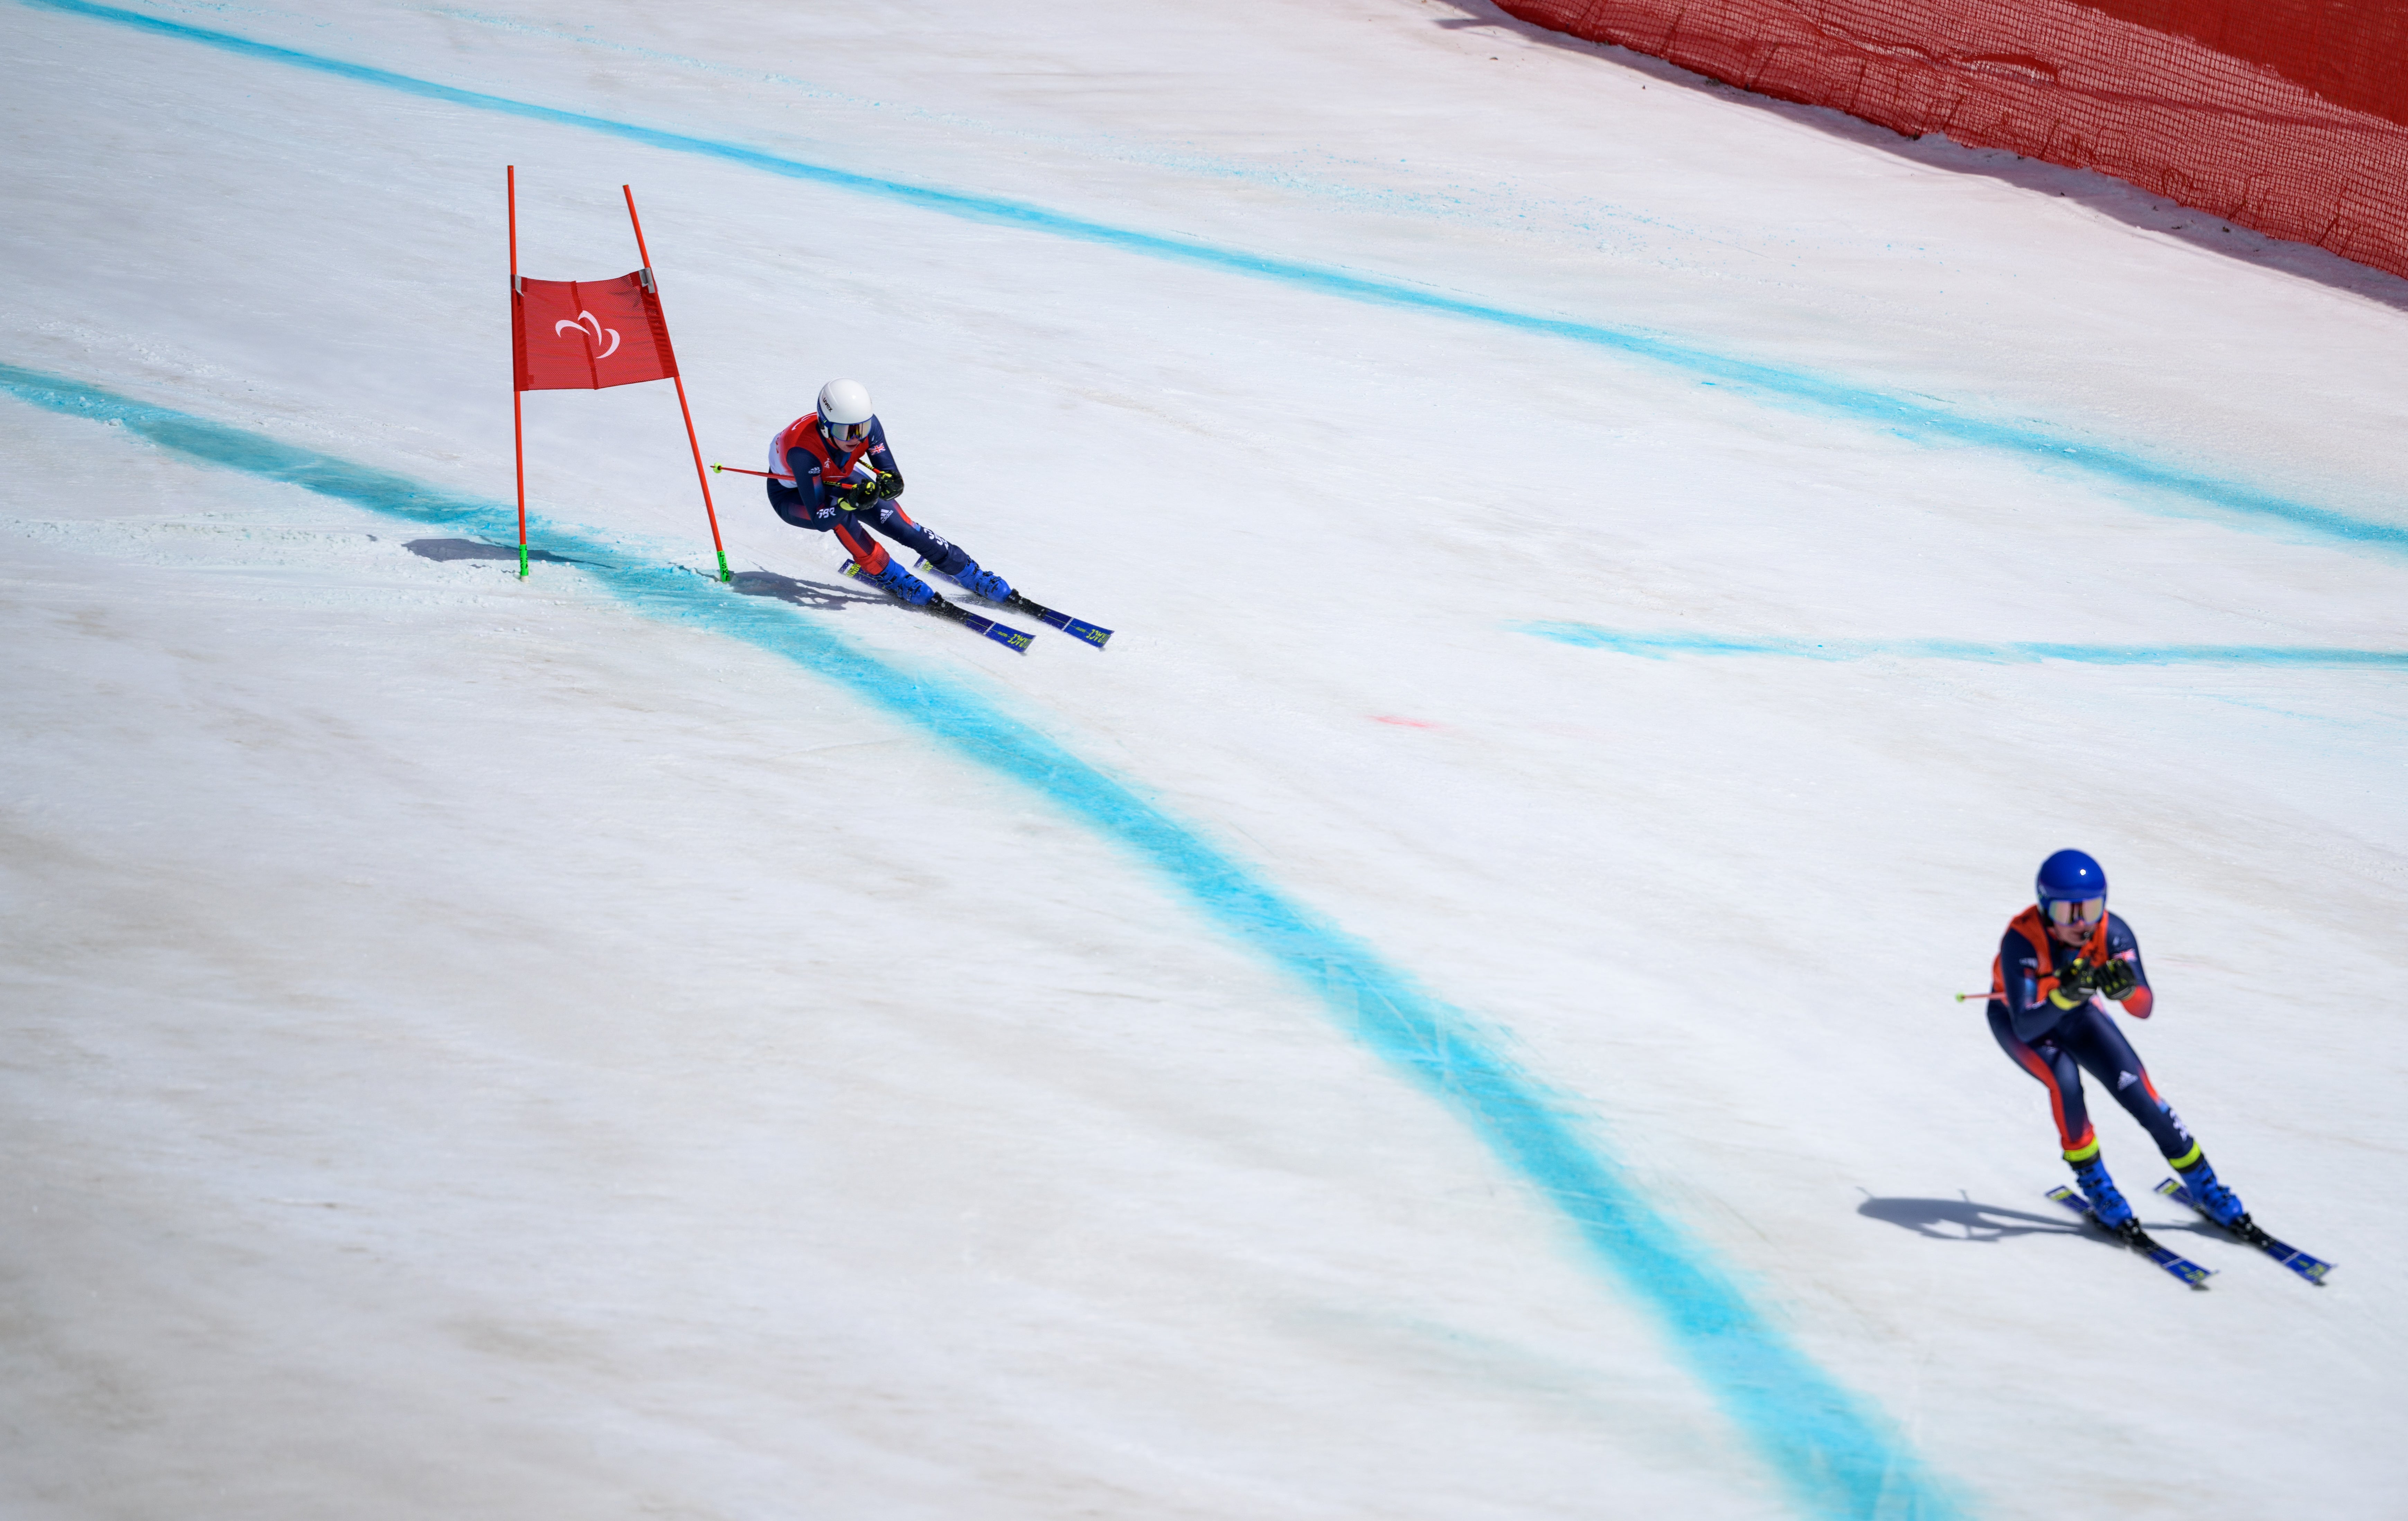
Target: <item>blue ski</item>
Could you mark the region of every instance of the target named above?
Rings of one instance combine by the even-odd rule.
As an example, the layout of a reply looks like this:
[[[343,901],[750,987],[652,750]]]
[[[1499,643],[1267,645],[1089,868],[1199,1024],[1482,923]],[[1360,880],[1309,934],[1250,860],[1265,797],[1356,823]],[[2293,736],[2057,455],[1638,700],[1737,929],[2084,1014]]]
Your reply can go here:
[[[1006,605],[1100,649],[1105,646],[1114,631],[1096,625],[1040,605],[1015,592]]]
[[[1114,631],[1063,613],[1038,603],[1014,591],[1003,605],[1072,636],[1099,649],[1104,648]],[[914,567],[921,570],[934,569],[931,563],[923,555]]]
[[[958,624],[1018,653],[1025,653],[1033,642],[1033,636],[1013,626],[999,624],[947,601],[932,593],[930,602],[924,605],[926,610]],[[840,568],[847,577],[857,577],[860,573],[858,564],[848,559]]]
[[[2311,1283],[2321,1286],[2334,1265],[2300,1251],[2271,1236],[2252,1222],[2244,1230],[2229,1231],[2236,1239],[2255,1247]],[[2158,1194],[2199,1210],[2198,1201],[2182,1183],[2169,1177],[2157,1187]],[[2201,1210],[2202,1217],[2211,1219]]]
[[[2212,1271],[2159,1245],[2139,1229],[2135,1222],[2127,1232],[2115,1232],[2100,1224],[2088,1201],[2070,1186],[2060,1185],[2049,1191],[2047,1197],[2086,1218],[2121,1244],[2128,1245],[2163,1270],[2195,1289],[2205,1290]]]

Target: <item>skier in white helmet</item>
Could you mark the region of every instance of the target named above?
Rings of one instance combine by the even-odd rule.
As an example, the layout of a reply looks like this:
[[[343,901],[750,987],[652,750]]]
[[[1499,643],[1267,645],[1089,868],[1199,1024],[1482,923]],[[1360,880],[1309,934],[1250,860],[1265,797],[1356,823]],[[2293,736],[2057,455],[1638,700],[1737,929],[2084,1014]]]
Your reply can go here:
[[[781,429],[770,442],[767,491],[771,508],[788,524],[816,531],[833,531],[853,557],[858,572],[909,604],[924,607],[936,594],[871,537],[869,529],[913,550],[972,595],[997,603],[1010,600],[1013,589],[1001,577],[983,569],[960,548],[915,522],[896,503],[905,486],[865,386],[853,380],[833,380],[820,389],[816,409]]]

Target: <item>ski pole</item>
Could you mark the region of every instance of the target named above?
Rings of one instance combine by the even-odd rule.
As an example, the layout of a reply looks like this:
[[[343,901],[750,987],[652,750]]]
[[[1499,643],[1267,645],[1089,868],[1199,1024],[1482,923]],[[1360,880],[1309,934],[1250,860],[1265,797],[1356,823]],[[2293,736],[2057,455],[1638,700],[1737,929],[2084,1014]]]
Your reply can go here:
[[[1979,999],[1986,1000],[1993,996],[1987,991],[1974,993],[1957,993],[1953,995],[1954,1000],[1960,1003],[1971,1000]]]
[[[732,580],[703,465],[681,372],[669,357],[667,369],[676,390],[702,493],[719,567],[720,580],[724,582]],[[642,264],[641,281],[651,300],[650,310],[658,326],[658,334],[664,358],[668,358],[668,343],[666,323],[658,302],[657,282],[652,274],[648,251],[632,196],[631,186],[622,185]]]
[[[714,462],[709,466],[711,472],[732,471],[736,473],[786,481],[790,483],[794,482],[795,477],[724,466]]]

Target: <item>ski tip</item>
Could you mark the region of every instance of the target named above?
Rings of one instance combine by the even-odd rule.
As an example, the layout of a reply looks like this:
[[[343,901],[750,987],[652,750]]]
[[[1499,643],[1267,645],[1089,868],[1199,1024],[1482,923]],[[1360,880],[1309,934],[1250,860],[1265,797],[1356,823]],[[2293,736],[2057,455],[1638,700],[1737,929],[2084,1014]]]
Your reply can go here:
[[[2336,1265],[2315,1257],[2274,1238],[2260,1227],[2254,1227],[2255,1236],[2233,1235],[2246,1244],[2255,1246],[2303,1279],[2319,1287],[2326,1286],[2326,1277]],[[2174,1178],[2167,1178],[2157,1186],[2157,1193],[2197,1209],[2198,1205],[2185,1185]]]
[[[1023,630],[968,614],[961,620],[968,625],[990,639],[1025,655],[1033,642],[1033,637]]]

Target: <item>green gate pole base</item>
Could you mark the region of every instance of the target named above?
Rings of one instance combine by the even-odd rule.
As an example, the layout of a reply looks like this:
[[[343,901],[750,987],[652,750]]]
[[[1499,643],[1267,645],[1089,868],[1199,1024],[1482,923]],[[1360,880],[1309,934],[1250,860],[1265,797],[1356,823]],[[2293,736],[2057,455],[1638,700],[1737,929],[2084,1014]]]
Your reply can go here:
[[[523,542],[519,549],[519,577],[523,580],[528,576],[528,552],[527,546]]]
[[[732,576],[726,561],[724,550],[720,550],[718,553],[720,579],[723,582],[732,581]]]

